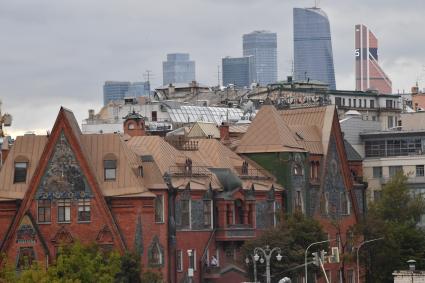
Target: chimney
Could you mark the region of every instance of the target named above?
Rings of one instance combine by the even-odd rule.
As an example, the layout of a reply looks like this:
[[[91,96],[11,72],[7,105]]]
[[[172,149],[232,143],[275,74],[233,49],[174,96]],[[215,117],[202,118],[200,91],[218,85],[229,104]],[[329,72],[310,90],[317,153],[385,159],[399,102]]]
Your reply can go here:
[[[88,117],[89,115],[88,119],[90,120],[94,120],[94,117],[95,113],[94,109],[89,109],[88,112]]]
[[[222,122],[222,123],[219,128],[220,132],[220,141],[225,144],[230,142],[229,125],[227,122]]]
[[[413,86],[411,89],[411,94],[414,95],[418,94],[419,92],[419,88],[416,84],[416,86]]]
[[[174,94],[175,92],[175,87],[171,82],[168,87],[168,95]]]

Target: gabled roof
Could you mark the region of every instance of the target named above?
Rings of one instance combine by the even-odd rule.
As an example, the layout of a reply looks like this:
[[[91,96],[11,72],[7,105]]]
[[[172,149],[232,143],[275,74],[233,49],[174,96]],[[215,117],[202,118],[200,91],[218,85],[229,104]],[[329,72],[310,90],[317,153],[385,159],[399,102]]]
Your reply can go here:
[[[322,154],[326,155],[332,128],[332,122],[334,118],[335,106],[333,105],[326,106],[303,108],[284,110],[279,111],[279,113],[284,122],[288,125],[297,136],[297,137],[301,136],[303,138],[301,142],[309,152],[316,154]]]
[[[192,138],[212,138],[216,139],[220,138],[220,133],[215,123],[211,122],[207,122],[197,121],[192,127],[187,135],[187,137]]]
[[[284,123],[273,105],[263,105],[248,129],[248,130],[242,138],[236,150],[239,153],[249,153],[272,152],[285,152],[304,151],[303,145],[298,142],[294,134],[288,126]]]

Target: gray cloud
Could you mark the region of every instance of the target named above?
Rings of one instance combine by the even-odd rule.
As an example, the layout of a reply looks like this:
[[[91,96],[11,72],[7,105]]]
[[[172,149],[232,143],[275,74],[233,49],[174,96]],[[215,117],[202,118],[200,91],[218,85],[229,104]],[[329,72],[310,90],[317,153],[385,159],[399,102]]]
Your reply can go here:
[[[61,104],[72,109],[80,122],[85,116],[88,108],[100,108],[102,101],[102,85],[105,80],[142,80],[144,71],[148,69],[153,71],[153,85],[159,85],[162,81],[162,62],[168,52],[189,52],[196,63],[198,81],[210,84],[217,83],[217,67],[225,55],[237,56],[242,53],[242,34],[254,30],[267,29],[278,33],[278,60],[280,79],[291,73],[292,47],[292,8],[311,6],[314,0],[175,0],[144,1],[136,0],[49,1],[45,0],[0,0],[0,32],[2,39],[0,46],[0,94],[5,110],[14,115],[14,130],[50,129]],[[338,1],[324,0],[319,2],[330,18],[338,89],[352,89],[354,85],[353,33],[355,24],[363,23],[369,26],[379,39],[381,63],[393,81],[394,89],[409,89],[424,70],[425,60],[422,12],[425,7],[423,0],[410,0],[407,6],[405,1],[393,0],[352,0]],[[425,78],[423,74],[420,83],[425,86]]]

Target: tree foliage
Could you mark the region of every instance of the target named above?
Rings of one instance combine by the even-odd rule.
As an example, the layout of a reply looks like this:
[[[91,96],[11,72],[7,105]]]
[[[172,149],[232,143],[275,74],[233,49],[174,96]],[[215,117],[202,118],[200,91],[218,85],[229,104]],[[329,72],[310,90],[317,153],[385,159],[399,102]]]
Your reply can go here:
[[[367,215],[364,222],[359,225],[359,228],[363,233],[365,240],[384,237],[384,240],[369,244],[363,248],[363,262],[367,264],[367,282],[392,282],[392,275],[393,271],[407,269],[406,261],[412,259],[416,260],[418,268],[425,268],[425,263],[423,259],[425,254],[425,232],[418,225],[421,215],[425,214],[425,201],[421,195],[414,195],[408,187],[406,183],[407,177],[400,173],[392,178],[390,182],[385,185],[382,190],[380,199],[370,204]]]
[[[307,217],[298,213],[286,217],[284,221],[277,227],[264,232],[261,236],[254,240],[246,242],[242,249],[245,256],[250,259],[249,268],[251,279],[253,279],[253,270],[252,257],[255,247],[264,247],[268,245],[272,248],[277,247],[281,248],[283,259],[279,262],[277,261],[274,253],[271,262],[271,266],[272,282],[276,282],[284,276],[294,278],[298,275],[304,273],[304,269],[302,265],[304,262],[304,252],[308,245],[314,242],[322,241],[327,239],[326,235],[323,231],[319,222],[312,218]],[[262,279],[265,272],[265,264],[257,263],[257,276],[258,280]],[[313,252],[327,247],[318,245],[308,251]],[[316,269],[309,266],[310,270]]]
[[[0,283],[45,283],[92,283],[115,282],[119,283],[136,282],[141,282],[140,277],[140,261],[135,255],[128,253],[121,257],[117,252],[104,250],[97,245],[83,245],[78,243],[68,246],[60,247],[58,253],[59,254],[56,260],[47,270],[37,262],[33,263],[29,269],[21,271],[17,273],[14,267],[5,258],[2,262],[2,266],[0,269]]]

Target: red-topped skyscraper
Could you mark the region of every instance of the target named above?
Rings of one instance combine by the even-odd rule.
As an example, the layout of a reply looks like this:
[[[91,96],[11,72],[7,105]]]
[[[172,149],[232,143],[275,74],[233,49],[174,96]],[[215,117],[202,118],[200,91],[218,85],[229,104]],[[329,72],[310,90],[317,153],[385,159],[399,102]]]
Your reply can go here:
[[[383,71],[378,62],[378,41],[376,37],[365,25],[360,24],[355,26],[355,63],[356,85],[356,90],[360,91],[364,91],[372,89],[384,94],[392,94],[392,83],[384,71]]]

